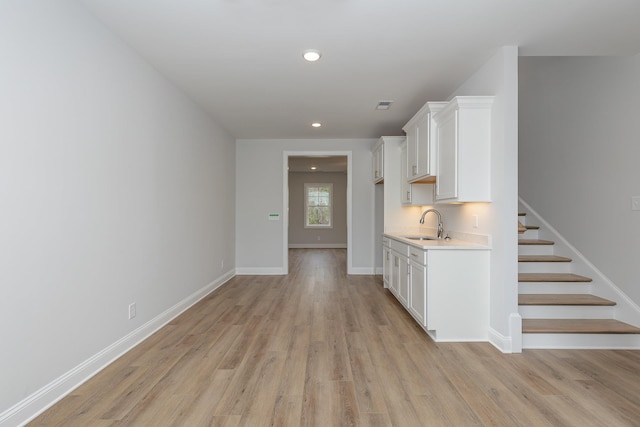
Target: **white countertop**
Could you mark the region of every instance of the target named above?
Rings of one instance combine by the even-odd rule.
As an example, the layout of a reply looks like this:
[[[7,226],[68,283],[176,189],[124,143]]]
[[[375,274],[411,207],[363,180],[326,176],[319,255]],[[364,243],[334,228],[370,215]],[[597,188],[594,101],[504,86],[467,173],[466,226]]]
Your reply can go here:
[[[419,236],[424,235],[419,233],[383,233],[384,236],[415,247],[425,250],[451,250],[455,249],[458,250],[462,249],[473,250],[490,250],[489,246],[480,244],[457,239],[445,240],[446,239],[426,240],[416,240],[408,239],[407,236]],[[433,237],[434,236],[426,235],[425,236]]]

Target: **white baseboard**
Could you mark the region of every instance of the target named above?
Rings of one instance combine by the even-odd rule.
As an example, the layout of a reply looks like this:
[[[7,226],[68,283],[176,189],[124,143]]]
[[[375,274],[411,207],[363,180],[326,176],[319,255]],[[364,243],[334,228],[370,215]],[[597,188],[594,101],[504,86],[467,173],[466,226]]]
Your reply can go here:
[[[375,275],[383,275],[383,267],[376,267],[375,270]]]
[[[348,274],[353,275],[374,275],[375,273],[375,268],[369,267],[361,267],[355,268],[357,267],[352,267],[350,271],[348,271]]]
[[[22,426],[32,420],[103,369],[182,313],[235,276],[235,272],[232,270],[225,273],[214,281],[189,296],[88,359],[42,388],[0,414],[0,427],[9,427]]]
[[[511,337],[507,337],[492,328],[489,328],[488,335],[489,342],[495,347],[503,353],[512,353],[512,341]]]
[[[311,243],[303,243],[295,244],[291,243],[287,246],[291,249],[307,249],[307,248],[311,249],[315,248],[320,249],[347,248],[347,243],[325,243],[321,244]]]
[[[286,275],[289,273],[282,267],[243,267],[239,268],[236,268],[236,275]]]

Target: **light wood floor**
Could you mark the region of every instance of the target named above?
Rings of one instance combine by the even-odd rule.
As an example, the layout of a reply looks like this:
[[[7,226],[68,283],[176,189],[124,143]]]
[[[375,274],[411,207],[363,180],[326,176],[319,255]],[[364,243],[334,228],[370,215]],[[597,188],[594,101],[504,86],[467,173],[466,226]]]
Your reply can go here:
[[[457,343],[437,344],[431,341],[383,286],[379,276],[345,276],[345,250],[291,250],[289,276],[238,276],[179,317],[37,418],[32,426],[263,426],[503,426],[640,426],[640,351],[568,351],[526,350],[522,354],[504,355],[486,343]]]

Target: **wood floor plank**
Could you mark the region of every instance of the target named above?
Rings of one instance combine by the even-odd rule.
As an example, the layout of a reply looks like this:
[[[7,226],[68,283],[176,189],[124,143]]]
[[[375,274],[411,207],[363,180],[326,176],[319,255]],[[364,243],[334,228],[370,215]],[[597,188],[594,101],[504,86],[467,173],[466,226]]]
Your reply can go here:
[[[171,427],[193,426],[208,425],[217,419],[217,422],[227,422],[227,418],[219,418],[215,414],[217,406],[226,392],[235,374],[235,370],[216,369],[207,376],[206,386],[200,389],[197,394],[190,395],[191,399],[188,405],[183,406],[183,412],[170,423]],[[240,417],[234,422],[239,422]]]
[[[294,426],[299,424],[301,418],[302,402],[302,395],[278,395],[276,400],[272,416],[269,423],[270,426]]]
[[[487,343],[434,343],[383,285],[379,276],[346,276],[346,251],[342,249],[291,249],[287,276],[237,276],[92,378],[31,422],[30,426],[238,426],[242,425],[307,426],[357,425],[366,426],[519,426],[559,425],[587,427],[596,426],[637,426],[640,415],[640,351],[528,350],[516,355],[503,354]]]
[[[375,369],[368,352],[362,351],[351,351],[349,355],[350,364],[359,408],[361,412],[386,412],[386,409],[383,392],[383,384],[380,383]]]
[[[285,354],[282,352],[269,352],[260,369],[256,386],[256,390],[246,408],[242,413],[240,425],[250,427],[261,425],[267,425],[270,417],[264,416],[268,414],[273,414],[278,396],[278,390],[279,384],[277,379],[281,377],[285,362]]]
[[[263,333],[263,327],[258,327],[253,330],[254,336],[241,363],[236,369],[236,374],[233,379],[221,401],[216,409],[216,415],[243,415],[247,408],[251,403],[257,390],[258,383],[261,374],[260,370],[267,357],[267,349],[269,336]],[[254,316],[262,318],[262,316]]]
[[[414,425],[420,422],[420,420],[411,401],[410,395],[403,382],[397,369],[397,365],[391,362],[390,358],[386,352],[376,352],[371,354],[372,362],[379,377],[385,381],[382,390],[384,396],[388,414],[393,425]]]

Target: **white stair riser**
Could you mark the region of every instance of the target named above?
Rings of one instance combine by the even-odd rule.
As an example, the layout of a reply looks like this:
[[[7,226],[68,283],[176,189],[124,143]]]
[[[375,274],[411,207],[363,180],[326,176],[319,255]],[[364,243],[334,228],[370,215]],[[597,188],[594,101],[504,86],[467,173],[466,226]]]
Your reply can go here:
[[[519,282],[519,294],[589,294],[592,290],[592,282]]]
[[[567,273],[571,272],[571,262],[518,262],[518,273]]]
[[[640,335],[636,334],[542,334],[524,333],[522,338],[523,348],[528,349],[610,349],[640,349]]]
[[[519,238],[524,239],[537,239],[539,238],[538,234],[538,230],[532,229],[530,229],[521,234],[518,234]]]
[[[553,255],[554,247],[553,245],[518,245],[518,255]]]
[[[523,319],[607,319],[613,317],[614,310],[614,306],[519,306],[519,312]]]

